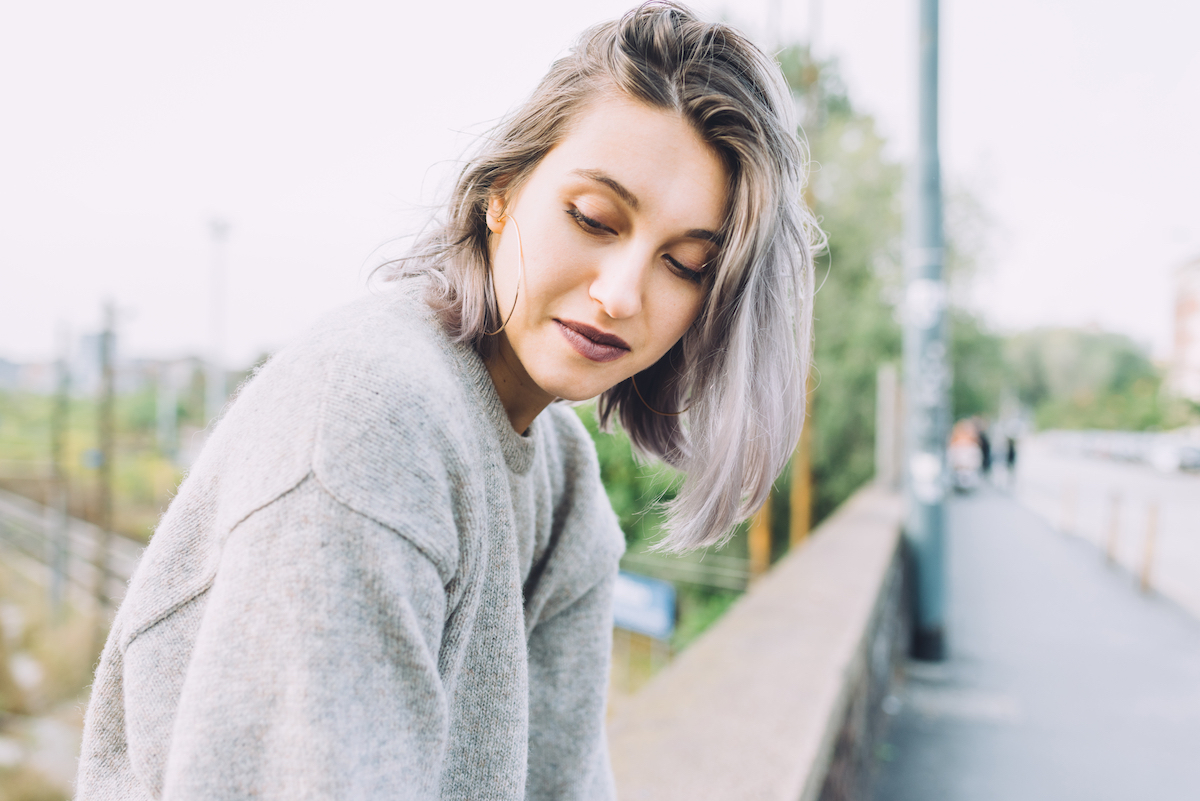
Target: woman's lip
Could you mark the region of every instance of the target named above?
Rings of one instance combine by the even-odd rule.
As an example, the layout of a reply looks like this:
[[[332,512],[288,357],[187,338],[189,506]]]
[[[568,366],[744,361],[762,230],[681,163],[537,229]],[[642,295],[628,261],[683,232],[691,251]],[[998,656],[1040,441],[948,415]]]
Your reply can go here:
[[[630,346],[621,338],[582,323],[555,319],[554,322],[558,324],[560,332],[572,347],[582,356],[596,362],[609,362],[618,359],[630,351]]]

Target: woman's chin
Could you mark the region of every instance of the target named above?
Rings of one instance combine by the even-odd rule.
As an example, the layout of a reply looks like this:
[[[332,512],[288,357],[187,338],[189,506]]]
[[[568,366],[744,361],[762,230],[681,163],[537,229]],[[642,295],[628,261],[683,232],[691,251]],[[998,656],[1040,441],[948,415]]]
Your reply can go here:
[[[557,398],[572,402],[581,402],[595,398],[612,387],[623,378],[613,382],[603,381],[597,381],[595,376],[573,380],[567,377],[557,376],[538,383],[540,387],[547,393]]]

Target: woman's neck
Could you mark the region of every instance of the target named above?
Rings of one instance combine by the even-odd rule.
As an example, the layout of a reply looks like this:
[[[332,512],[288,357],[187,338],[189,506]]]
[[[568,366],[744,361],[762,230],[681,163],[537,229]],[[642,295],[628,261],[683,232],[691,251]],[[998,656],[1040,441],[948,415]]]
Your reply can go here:
[[[537,416],[556,398],[543,390],[532,380],[509,344],[507,337],[500,333],[494,351],[483,360],[511,424],[516,432],[523,435]]]

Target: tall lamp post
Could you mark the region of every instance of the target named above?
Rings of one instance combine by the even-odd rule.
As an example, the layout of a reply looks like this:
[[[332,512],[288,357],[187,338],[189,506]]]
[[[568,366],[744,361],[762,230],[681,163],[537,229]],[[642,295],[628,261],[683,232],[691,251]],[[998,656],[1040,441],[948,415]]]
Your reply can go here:
[[[223,355],[224,311],[226,268],[226,244],[229,232],[229,223],[221,219],[213,219],[209,222],[212,241],[212,262],[210,308],[210,353],[207,367],[205,385],[205,423],[210,426],[219,415],[226,400],[227,391]]]
[[[946,320],[946,288],[943,278],[944,245],[940,167],[938,151],[938,0],[919,0],[919,81],[918,146],[915,170],[915,202],[908,218],[910,247],[906,259],[904,361],[907,422],[905,471],[908,506],[905,534],[912,558],[916,587],[913,656],[924,660],[942,660],[945,655],[945,572],[944,563],[946,467],[945,458],[948,426],[950,373],[948,363]]]

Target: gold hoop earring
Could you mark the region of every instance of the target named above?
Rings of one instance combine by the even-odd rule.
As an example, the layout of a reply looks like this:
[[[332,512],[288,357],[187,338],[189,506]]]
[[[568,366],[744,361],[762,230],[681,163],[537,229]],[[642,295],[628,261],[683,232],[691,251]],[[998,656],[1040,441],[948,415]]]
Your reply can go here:
[[[635,376],[631,376],[630,379],[637,395],[644,406],[652,412],[661,416],[669,416],[676,417],[682,415],[690,409],[691,405],[680,411],[674,412],[662,412],[657,410],[648,403],[642,395],[637,385]]]
[[[517,288],[509,314],[498,329],[492,332],[484,332],[484,336],[496,336],[505,329],[514,313],[519,297],[520,286],[524,279],[524,269],[523,244],[519,227],[515,219],[506,214],[498,218],[498,221],[511,220],[517,233],[519,261],[519,270]],[[494,270],[489,269],[493,286],[493,292],[497,297],[497,311],[499,311],[499,300],[495,283]]]

